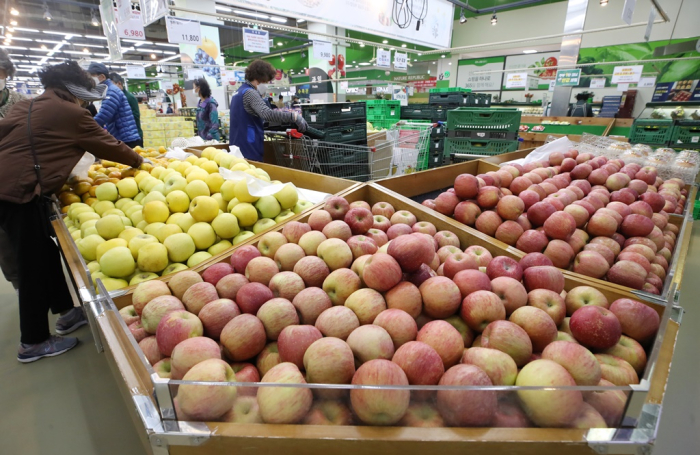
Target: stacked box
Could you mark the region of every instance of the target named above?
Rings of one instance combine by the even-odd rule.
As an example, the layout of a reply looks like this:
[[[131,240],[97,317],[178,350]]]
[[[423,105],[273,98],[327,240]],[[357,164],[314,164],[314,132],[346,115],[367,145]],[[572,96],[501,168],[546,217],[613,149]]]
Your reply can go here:
[[[667,146],[673,137],[674,129],[674,120],[668,119],[636,119],[630,131],[630,144],[642,143],[655,148]]]
[[[674,125],[669,144],[672,148],[695,149],[700,148],[700,120],[676,120]]]
[[[521,111],[517,109],[464,108],[448,111],[447,118],[447,135],[444,152],[446,158],[453,154],[481,155],[488,156],[497,155],[517,150],[519,145],[518,137],[521,115]]]
[[[366,100],[367,121],[372,124],[376,128],[388,129],[400,120],[401,108],[400,101],[388,100]]]
[[[174,139],[181,137],[188,138],[194,136],[194,123],[181,117],[154,117],[142,118],[141,125],[144,136],[144,147],[151,148],[156,148],[162,146],[169,146]]]

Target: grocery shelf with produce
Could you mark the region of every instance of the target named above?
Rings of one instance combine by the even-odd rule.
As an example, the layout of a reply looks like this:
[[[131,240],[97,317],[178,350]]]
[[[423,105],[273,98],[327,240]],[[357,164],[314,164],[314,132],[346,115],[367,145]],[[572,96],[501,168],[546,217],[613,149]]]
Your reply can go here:
[[[273,454],[281,450],[292,453],[315,454],[353,450],[371,454],[390,453],[419,454],[439,445],[441,451],[457,454],[468,450],[472,453],[485,454],[501,451],[551,455],[563,453],[592,454],[614,449],[618,453],[632,453],[653,446],[680,323],[681,309],[670,303],[643,302],[660,315],[661,324],[654,343],[648,350],[648,362],[641,385],[631,386],[545,388],[516,386],[480,387],[471,386],[431,387],[371,386],[371,392],[358,384],[326,386],[315,384],[284,385],[252,382],[202,382],[161,378],[151,365],[118,311],[131,303],[126,295],[114,299],[103,289],[93,309],[105,351],[117,383],[148,451],[157,454],[188,454],[205,455],[235,450],[241,453]],[[200,421],[183,417],[183,411],[176,402],[178,396],[194,392],[210,393],[231,386],[238,386],[238,396],[271,394],[275,391],[297,395],[333,393],[338,397],[325,402],[342,403],[347,392],[354,396],[380,394],[386,399],[395,395],[404,397],[433,389],[458,399],[461,394],[486,394],[498,392],[504,400],[506,395],[527,394],[539,403],[554,400],[556,394],[581,392],[585,390],[625,394],[625,419],[619,427],[606,429],[572,428],[509,428],[409,428],[362,425],[319,426],[314,424],[250,423],[230,421]],[[460,249],[471,245],[475,238],[451,219],[430,211],[416,202],[403,198],[374,184],[365,184],[341,194],[349,202],[364,201],[372,205],[378,202],[388,202],[398,210],[409,210],[421,221],[431,221],[437,229],[447,228],[460,238]],[[609,289],[600,289],[609,300],[631,297],[630,293]],[[566,290],[589,285],[586,281],[566,276]],[[283,407],[286,412],[298,401],[288,401]],[[305,223],[312,214],[307,212],[298,220]],[[241,246],[257,245],[258,240],[252,240]],[[420,406],[414,399],[410,403]]]

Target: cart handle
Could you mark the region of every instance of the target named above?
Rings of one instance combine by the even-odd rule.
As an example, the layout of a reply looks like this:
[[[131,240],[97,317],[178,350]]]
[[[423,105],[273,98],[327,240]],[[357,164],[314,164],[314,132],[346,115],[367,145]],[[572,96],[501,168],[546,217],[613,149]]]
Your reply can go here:
[[[308,126],[306,132],[305,130],[306,135],[311,136],[318,138],[322,138],[326,135],[322,131]],[[296,129],[287,129],[286,132],[287,135],[293,138],[300,139],[304,134],[300,132]]]

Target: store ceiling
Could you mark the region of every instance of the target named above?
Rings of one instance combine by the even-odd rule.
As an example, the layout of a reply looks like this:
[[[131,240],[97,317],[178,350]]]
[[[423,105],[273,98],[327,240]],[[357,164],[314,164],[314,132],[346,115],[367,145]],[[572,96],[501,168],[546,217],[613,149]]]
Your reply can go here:
[[[543,5],[564,1],[567,0],[541,0],[531,4],[509,8],[504,8],[504,6],[520,1],[518,0],[472,0],[467,1],[463,1],[470,6],[478,10],[487,10],[487,11],[479,14],[473,12],[466,9],[464,11],[465,17],[469,18],[481,15],[490,15],[494,12],[489,10],[495,7],[504,9],[500,9],[497,11],[506,11]],[[455,19],[460,19],[460,8],[455,6]]]

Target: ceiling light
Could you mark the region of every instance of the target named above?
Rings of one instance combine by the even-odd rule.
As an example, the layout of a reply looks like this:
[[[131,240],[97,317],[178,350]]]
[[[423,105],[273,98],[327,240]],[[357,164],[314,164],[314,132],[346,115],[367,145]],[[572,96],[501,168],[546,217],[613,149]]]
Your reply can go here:
[[[48,4],[45,2],[43,6],[44,11],[43,16],[43,18],[47,21],[51,21],[53,18],[51,13],[50,12]]]
[[[367,66],[371,65],[371,63],[365,62],[361,62],[363,63],[359,63],[358,66]]]
[[[306,20],[302,19],[297,19],[298,24],[299,23],[303,23],[307,21]]]
[[[239,10],[233,10],[234,13],[240,15],[248,16],[263,19],[269,20],[270,17],[268,15],[257,13]]]
[[[445,58],[446,57],[443,53],[441,56],[441,58]]]
[[[156,59],[156,54],[151,54],[151,58],[154,59]]]
[[[165,43],[155,42],[157,43],[153,43],[158,46],[171,47],[179,48],[179,45],[175,44]]]
[[[284,43],[283,42],[279,42],[278,41],[277,46],[283,46]]]
[[[608,2],[608,0],[600,0],[600,6],[607,6]]]
[[[452,65],[452,62],[447,63],[450,65]]]
[[[285,60],[284,56],[281,56],[281,62],[284,62]]]
[[[282,17],[274,16],[270,16],[270,20],[274,22],[281,23],[286,23],[287,21],[287,19]]]
[[[42,44],[41,47],[42,50],[46,50],[47,48],[48,47],[44,44]]]
[[[16,30],[12,27],[7,27],[7,30],[11,32],[13,32]]]
[[[498,21],[496,13],[494,12],[492,17],[491,20],[491,25],[496,25]]]
[[[419,53],[416,55],[421,56],[422,56],[422,53]]]
[[[19,11],[13,7],[10,10],[10,14],[13,16],[19,16]]]
[[[92,39],[107,40],[107,37],[103,36],[95,35],[84,35],[85,38]],[[48,33],[50,32],[46,32],[44,33]]]
[[[460,16],[459,20],[460,24],[463,24],[467,22],[467,19],[465,15],[464,10],[463,8],[460,8]]]
[[[351,62],[354,64],[357,62],[355,61]]]
[[[360,43],[360,47],[365,47],[365,44],[364,43]]]
[[[96,27],[100,25],[100,22],[96,15],[94,10],[91,10],[91,24]]]
[[[88,48],[83,48],[83,52],[85,53],[89,53],[89,52]]]
[[[401,45],[402,48],[406,48],[407,46],[405,43]]]
[[[386,39],[382,41],[383,44],[387,44],[388,43],[388,39],[387,41]]]
[[[532,54],[537,53],[537,50],[531,49],[529,50],[523,50],[523,53],[526,54]]]
[[[218,11],[231,12],[232,10],[233,9],[224,6],[218,5],[216,5],[215,9]]]

